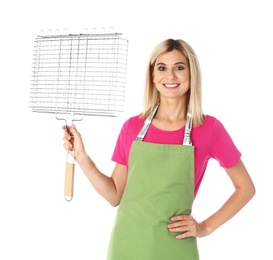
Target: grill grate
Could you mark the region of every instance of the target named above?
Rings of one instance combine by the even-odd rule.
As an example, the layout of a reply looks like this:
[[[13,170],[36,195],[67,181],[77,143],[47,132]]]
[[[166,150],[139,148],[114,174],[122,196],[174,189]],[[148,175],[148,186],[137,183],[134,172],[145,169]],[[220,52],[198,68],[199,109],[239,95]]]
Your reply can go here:
[[[88,115],[111,116],[115,116],[116,112],[121,112],[124,110],[128,41],[121,38],[119,33],[111,33],[109,34],[79,34],[39,36],[35,39],[34,55],[33,60],[32,85],[30,95],[30,106],[33,112],[50,113],[55,113],[59,117],[68,113],[72,113],[79,116]]]

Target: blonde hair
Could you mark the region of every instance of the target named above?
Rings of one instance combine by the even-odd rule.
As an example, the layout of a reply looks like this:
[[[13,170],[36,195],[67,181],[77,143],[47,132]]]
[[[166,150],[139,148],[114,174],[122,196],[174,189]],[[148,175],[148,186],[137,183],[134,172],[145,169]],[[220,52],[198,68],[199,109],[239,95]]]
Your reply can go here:
[[[194,126],[202,125],[204,116],[202,106],[201,79],[201,72],[198,59],[192,47],[186,42],[180,39],[175,40],[173,39],[167,39],[158,44],[154,49],[150,57],[146,73],[146,76],[144,92],[144,111],[140,117],[145,117],[149,115],[153,110],[160,102],[160,94],[155,86],[153,82],[153,72],[155,64],[158,58],[163,54],[170,51],[175,50],[179,50],[188,60],[190,68],[190,88],[188,92],[188,103],[192,117]]]

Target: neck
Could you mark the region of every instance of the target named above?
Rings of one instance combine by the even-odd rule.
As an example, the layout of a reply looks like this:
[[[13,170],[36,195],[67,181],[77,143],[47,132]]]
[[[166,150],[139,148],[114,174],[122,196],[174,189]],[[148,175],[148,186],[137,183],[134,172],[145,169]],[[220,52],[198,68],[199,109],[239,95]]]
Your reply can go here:
[[[166,120],[172,122],[179,120],[183,120],[186,118],[187,108],[186,104],[181,102],[177,103],[171,102],[161,102],[156,115],[157,118],[165,119]]]

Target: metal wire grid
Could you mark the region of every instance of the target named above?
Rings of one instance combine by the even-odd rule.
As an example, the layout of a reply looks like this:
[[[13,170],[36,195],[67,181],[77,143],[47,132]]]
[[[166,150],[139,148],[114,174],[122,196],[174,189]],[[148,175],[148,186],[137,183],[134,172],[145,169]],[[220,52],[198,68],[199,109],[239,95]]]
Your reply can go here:
[[[61,116],[68,113],[81,116],[86,115],[115,116],[115,112],[121,112],[124,110],[128,40],[120,38],[120,33],[112,33],[108,34],[91,34],[38,36],[35,40],[34,54],[33,59],[32,84],[30,95],[30,106],[33,112],[48,113],[56,113],[56,115]]]

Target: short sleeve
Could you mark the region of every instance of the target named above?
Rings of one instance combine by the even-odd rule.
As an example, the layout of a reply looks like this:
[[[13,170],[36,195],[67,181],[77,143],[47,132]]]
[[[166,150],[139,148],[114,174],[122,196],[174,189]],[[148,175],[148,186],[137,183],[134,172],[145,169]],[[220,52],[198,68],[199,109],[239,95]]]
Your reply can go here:
[[[120,132],[118,137],[117,140],[112,157],[112,160],[117,163],[124,165],[128,164],[127,163],[126,152],[125,146],[126,134],[128,126],[128,121],[126,121],[123,125]]]
[[[128,166],[128,162],[129,156],[133,141],[136,139],[137,135],[141,129],[145,119],[140,117],[139,114],[128,119],[125,122],[122,127],[118,137],[117,140],[112,157],[112,160],[117,163]]]
[[[213,124],[212,127],[211,145],[211,149],[210,149],[212,157],[216,159],[222,167],[227,168],[231,167],[237,163],[241,157],[241,153],[236,146],[233,141],[231,137],[223,125],[220,121],[216,119]]]

